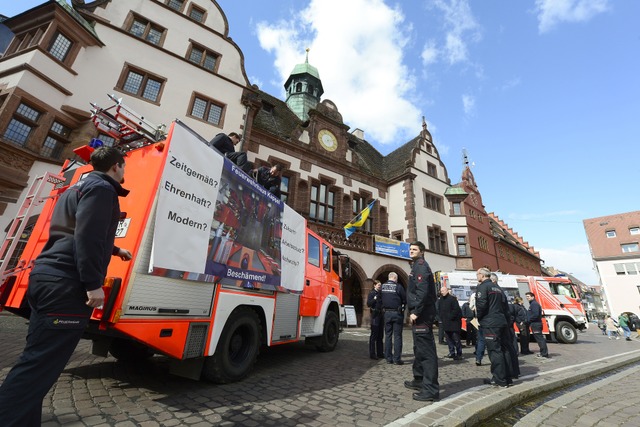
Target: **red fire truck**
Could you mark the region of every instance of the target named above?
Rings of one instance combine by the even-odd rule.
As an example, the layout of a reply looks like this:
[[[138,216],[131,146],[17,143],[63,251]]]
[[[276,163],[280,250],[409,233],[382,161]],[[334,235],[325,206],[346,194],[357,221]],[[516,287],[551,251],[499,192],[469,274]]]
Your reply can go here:
[[[118,137],[126,154],[126,188],[130,190],[129,196],[120,200],[122,215],[115,244],[132,252],[134,257],[129,263],[113,257],[104,285],[106,303],[94,312],[85,336],[93,341],[93,354],[105,356],[109,353],[118,359],[143,359],[157,353],[172,358],[172,372],[178,375],[222,383],[240,380],[250,372],[262,345],[272,346],[305,340],[323,351],[332,351],[337,345],[342,316],[342,279],[350,272],[349,259],[305,225],[307,221],[212,148],[202,138],[178,121],[171,124],[166,135],[161,127],[153,127],[116,100],[114,107],[93,110],[94,121],[101,130]],[[66,161],[58,177],[50,174],[33,186],[0,251],[0,308],[27,317],[29,312],[26,296],[30,267],[47,240],[50,217],[58,196],[92,170],[85,161]],[[45,204],[17,265],[9,270],[8,264],[31,208],[42,200]],[[48,196],[43,195],[47,181],[57,184]],[[92,148],[84,147],[76,153],[87,159]]]
[[[526,292],[533,292],[543,311],[543,333],[563,343],[576,343],[578,334],[576,330],[584,330],[588,328],[587,317],[581,301],[579,287],[565,277],[555,277],[527,276],[498,274],[498,283],[508,296],[511,302],[517,295],[523,299],[525,307],[528,308],[528,302],[525,297]],[[456,272],[437,272],[436,277],[440,286],[447,286],[458,299],[461,305],[467,301],[476,288],[478,282],[474,271],[458,271]]]

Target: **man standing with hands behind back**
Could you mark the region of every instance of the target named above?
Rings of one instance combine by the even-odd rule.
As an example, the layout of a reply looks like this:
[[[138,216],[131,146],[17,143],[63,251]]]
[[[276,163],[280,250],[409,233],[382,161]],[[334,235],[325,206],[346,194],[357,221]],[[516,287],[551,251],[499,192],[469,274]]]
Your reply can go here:
[[[409,280],[408,291],[408,304],[413,335],[414,347],[413,380],[404,382],[405,387],[419,391],[413,394],[413,400],[433,402],[439,400],[439,390],[437,356],[433,332],[433,325],[436,315],[435,303],[436,299],[435,283],[432,272],[424,257],[425,246],[422,242],[417,241],[410,244],[409,254],[412,260],[412,267]]]
[[[102,305],[105,297],[102,287],[111,255],[118,256],[124,260],[130,260],[132,256],[129,251],[114,246],[115,235],[120,217],[119,196],[125,197],[129,192],[120,185],[124,180],[125,161],[122,153],[114,147],[100,147],[91,154],[91,160],[94,170],[83,179],[67,189],[58,199],[51,217],[49,237],[30,274],[27,296],[31,310],[26,346],[22,354],[0,388],[0,424],[4,427],[40,427],[43,399],[60,375],[76,347],[87,325],[93,309]]]

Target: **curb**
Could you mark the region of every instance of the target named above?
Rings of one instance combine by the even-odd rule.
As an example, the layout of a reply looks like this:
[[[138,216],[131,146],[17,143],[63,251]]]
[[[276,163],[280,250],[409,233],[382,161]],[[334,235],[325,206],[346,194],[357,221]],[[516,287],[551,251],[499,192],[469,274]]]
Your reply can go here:
[[[514,406],[543,394],[550,393],[554,391],[598,376],[608,372],[640,361],[640,349],[619,355],[612,356],[574,366],[570,366],[523,377],[516,385],[507,389],[496,390],[489,386],[478,386],[450,397],[445,400],[432,404],[387,425],[387,427],[412,426],[447,427],[472,427]]]

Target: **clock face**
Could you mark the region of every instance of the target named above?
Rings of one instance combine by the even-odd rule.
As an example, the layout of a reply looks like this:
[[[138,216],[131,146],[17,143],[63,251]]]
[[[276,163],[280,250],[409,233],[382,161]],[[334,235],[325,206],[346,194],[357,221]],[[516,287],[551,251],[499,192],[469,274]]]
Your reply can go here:
[[[338,145],[336,137],[328,130],[321,130],[318,134],[318,139],[322,147],[328,151],[335,151]]]

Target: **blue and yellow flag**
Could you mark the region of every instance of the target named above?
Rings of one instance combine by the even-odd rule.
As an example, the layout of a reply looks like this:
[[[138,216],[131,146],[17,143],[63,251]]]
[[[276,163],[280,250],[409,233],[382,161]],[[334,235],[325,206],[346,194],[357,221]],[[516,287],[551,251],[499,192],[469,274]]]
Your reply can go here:
[[[354,233],[356,229],[362,227],[365,223],[370,214],[371,211],[377,199],[375,199],[352,220],[346,225],[344,227],[346,238],[349,239],[350,235]]]

